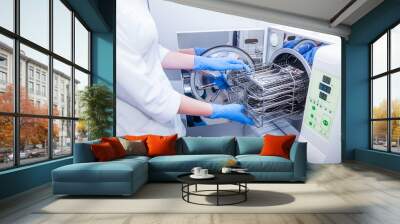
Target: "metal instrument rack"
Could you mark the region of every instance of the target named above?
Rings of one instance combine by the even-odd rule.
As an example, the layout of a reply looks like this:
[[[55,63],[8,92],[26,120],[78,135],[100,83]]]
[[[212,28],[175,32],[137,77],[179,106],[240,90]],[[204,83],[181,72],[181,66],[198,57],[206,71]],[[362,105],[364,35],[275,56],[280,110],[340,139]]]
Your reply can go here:
[[[309,79],[307,74],[303,71],[287,64],[273,64],[267,65],[261,64],[255,66],[254,70],[250,72],[233,73],[228,76],[228,82],[231,87],[228,91],[228,98],[231,103],[240,103],[245,105],[248,115],[252,117],[257,127],[262,127],[275,120],[289,117],[293,118],[302,113],[304,109],[304,103],[306,98]]]

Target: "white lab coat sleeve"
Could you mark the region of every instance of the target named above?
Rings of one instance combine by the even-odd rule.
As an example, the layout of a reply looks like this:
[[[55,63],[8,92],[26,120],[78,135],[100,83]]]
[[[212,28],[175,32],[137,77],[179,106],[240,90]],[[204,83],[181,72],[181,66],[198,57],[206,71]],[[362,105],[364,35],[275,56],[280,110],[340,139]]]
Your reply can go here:
[[[161,123],[166,123],[175,119],[179,109],[181,101],[181,97],[179,93],[174,90],[170,85],[160,85],[159,80],[151,80],[146,73],[146,66],[142,59],[140,54],[129,53],[123,54],[119,52],[118,56],[125,58],[116,62],[119,63],[118,80],[117,87],[119,98],[128,104],[140,110],[145,114],[155,120]],[[163,71],[160,67],[160,72],[164,72]]]
[[[129,38],[130,37],[123,32],[117,34],[118,47],[117,48],[117,72],[118,76],[117,85],[118,97],[126,103],[140,110],[145,114],[155,120],[161,123],[166,123],[175,119],[178,112],[181,101],[181,97],[179,93],[174,90],[171,85],[161,85],[159,80],[150,79],[149,72],[164,72],[161,65],[157,68],[150,68],[143,59],[143,55],[135,48]]]
[[[165,57],[170,51],[170,50],[164,47],[160,44],[158,45],[159,49],[160,58],[161,62],[163,61]]]

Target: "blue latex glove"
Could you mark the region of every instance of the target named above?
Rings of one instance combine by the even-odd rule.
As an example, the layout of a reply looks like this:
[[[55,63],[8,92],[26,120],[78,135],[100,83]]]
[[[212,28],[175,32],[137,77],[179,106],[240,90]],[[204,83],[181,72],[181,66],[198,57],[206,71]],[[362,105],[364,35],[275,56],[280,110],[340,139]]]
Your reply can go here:
[[[304,52],[303,56],[310,66],[311,65],[313,64],[313,62],[315,54],[318,49],[318,47],[315,47],[313,48],[305,53]]]
[[[229,88],[229,85],[226,80],[226,76],[225,72],[224,74],[220,72],[218,75],[213,76],[214,78],[213,82],[217,85],[219,89],[225,89]]]
[[[239,104],[229,104],[225,105],[213,104],[212,103],[213,113],[208,117],[212,119],[218,118],[222,118],[248,125],[254,125],[254,121],[243,113],[245,109],[244,106]]]
[[[297,37],[293,40],[292,40],[284,42],[283,47],[284,48],[288,48],[293,49],[297,43],[301,41],[303,39],[301,39]]]
[[[205,48],[195,47],[194,50],[196,56],[199,56],[203,54],[207,49],[208,48]]]
[[[305,53],[309,51],[314,47],[315,47],[315,45],[311,43],[307,42],[308,43],[301,44],[297,50],[299,53],[303,55]]]
[[[199,56],[195,56],[194,59],[194,65],[193,70],[197,70],[195,71],[202,70],[218,71],[231,70],[245,70],[249,72],[251,71],[250,67],[243,62],[239,60],[230,58],[211,58]]]
[[[294,47],[298,47],[297,51],[302,55],[313,48],[315,46],[311,43],[304,43],[300,45],[302,46],[297,46],[299,42],[303,40],[304,39],[298,38],[295,39],[290,41],[286,41],[283,45],[283,48],[288,48],[293,49]]]

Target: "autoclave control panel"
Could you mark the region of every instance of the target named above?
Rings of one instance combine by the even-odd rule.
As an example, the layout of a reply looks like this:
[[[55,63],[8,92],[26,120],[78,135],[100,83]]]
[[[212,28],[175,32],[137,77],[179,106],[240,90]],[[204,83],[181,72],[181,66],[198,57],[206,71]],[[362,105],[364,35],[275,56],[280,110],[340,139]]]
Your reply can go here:
[[[323,72],[319,70],[313,70],[309,84],[308,95],[304,115],[303,121],[303,125],[305,125],[321,135],[326,138],[328,138],[330,133],[333,122],[337,112],[337,108],[339,99],[340,89],[340,80],[334,76],[326,72]]]

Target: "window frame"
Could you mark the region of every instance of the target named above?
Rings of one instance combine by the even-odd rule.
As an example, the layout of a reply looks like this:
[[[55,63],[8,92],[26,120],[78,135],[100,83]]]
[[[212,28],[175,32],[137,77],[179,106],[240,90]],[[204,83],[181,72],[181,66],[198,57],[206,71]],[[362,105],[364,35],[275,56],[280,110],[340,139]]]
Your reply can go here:
[[[13,112],[4,112],[0,111],[0,116],[9,117],[13,118],[13,166],[0,168],[0,172],[21,167],[45,162],[50,160],[59,159],[72,156],[74,151],[75,135],[75,123],[80,119],[75,114],[75,108],[72,107],[70,116],[59,116],[53,115],[53,59],[57,60],[71,67],[71,83],[74,84],[75,80],[75,69],[76,69],[88,75],[88,86],[92,86],[91,57],[91,41],[92,31],[79,15],[72,8],[65,0],[59,0],[67,9],[71,11],[71,16],[70,20],[71,24],[71,58],[68,59],[54,52],[53,43],[53,23],[54,19],[53,14],[53,0],[48,0],[49,4],[49,45],[48,49],[27,39],[20,35],[20,0],[14,0],[13,3],[14,16],[13,21],[14,30],[12,31],[0,26],[0,34],[13,40],[14,47],[12,57],[13,62],[11,71],[14,81],[14,87]],[[48,56],[49,60],[48,65],[48,83],[45,94],[48,96],[48,105],[49,109],[47,115],[21,113],[20,108],[20,45],[22,44]],[[48,153],[48,157],[40,161],[31,163],[21,164],[19,144],[20,139],[20,119],[25,117],[30,118],[43,118],[47,119],[48,125],[47,147]],[[71,139],[71,153],[67,155],[57,156],[53,155],[54,150],[53,143],[53,121],[62,120],[71,121],[72,128]],[[75,63],[75,18],[83,25],[88,32],[88,53],[89,60],[88,70]],[[75,85],[71,85],[72,97],[71,102],[73,106],[75,102]],[[33,70],[33,78],[34,84],[36,79],[36,70]],[[30,74],[26,73],[27,80],[30,80]],[[38,82],[41,83],[40,76]]]
[[[392,103],[391,94],[392,90],[391,81],[393,76],[400,72],[400,66],[396,68],[391,69],[391,33],[392,29],[400,25],[400,21],[398,21],[389,27],[383,32],[379,35],[368,44],[369,50],[369,113],[369,148],[370,150],[383,152],[395,154],[400,154],[400,152],[396,152],[392,151],[392,121],[399,121],[400,117],[392,117]],[[373,118],[373,81],[377,79],[382,77],[386,77],[387,95],[387,103],[386,108],[387,112],[385,118]],[[386,34],[387,36],[387,64],[386,71],[382,73],[374,75],[373,72],[373,44]],[[386,149],[385,151],[374,148],[373,123],[377,121],[386,121],[387,128]]]

